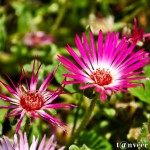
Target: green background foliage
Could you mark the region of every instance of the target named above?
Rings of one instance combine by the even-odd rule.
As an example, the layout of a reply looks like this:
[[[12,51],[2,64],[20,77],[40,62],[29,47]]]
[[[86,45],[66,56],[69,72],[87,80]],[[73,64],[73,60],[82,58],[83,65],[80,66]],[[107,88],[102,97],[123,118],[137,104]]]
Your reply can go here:
[[[5,70],[12,79],[16,85],[19,79],[20,70],[19,66],[21,63],[28,72],[29,79],[32,70],[31,66],[36,55],[38,56],[38,61],[43,64],[39,74],[39,84],[41,83],[52,69],[59,64],[57,57],[59,55],[63,55],[69,57],[69,55],[65,48],[66,44],[70,44],[77,53],[78,53],[75,47],[74,38],[76,34],[82,35],[83,31],[87,36],[91,28],[93,32],[96,40],[98,35],[97,30],[101,29],[105,36],[108,31],[120,32],[120,37],[122,36],[124,27],[133,27],[133,19],[137,18],[138,23],[146,32],[150,32],[150,22],[149,18],[150,14],[150,8],[149,0],[130,0],[91,0],[37,0],[0,0],[0,70]],[[76,140],[75,145],[70,146],[69,150],[86,150],[90,149],[95,150],[116,150],[116,143],[121,141],[134,142],[134,143],[141,142],[146,139],[148,143],[149,129],[148,119],[150,114],[150,80],[143,80],[139,82],[145,83],[145,89],[141,86],[130,89],[128,93],[124,93],[120,92],[112,95],[109,99],[104,102],[99,101],[93,112],[88,125],[80,135],[79,139]],[[71,110],[52,110],[52,115],[60,119],[68,125],[68,133],[66,134],[58,128],[56,128],[56,137],[58,142],[58,146],[66,145],[66,144],[72,133],[72,126],[77,127],[91,101],[86,96],[80,95],[84,93],[80,90],[79,91],[78,85],[69,85],[65,87],[65,94],[61,95],[58,99],[59,102],[76,104],[79,107]],[[0,135],[6,135],[12,139],[18,118],[11,118],[9,119],[4,116],[10,111],[2,109],[0,111]],[[29,33],[35,33],[41,31],[50,36],[53,40],[53,42],[46,45],[39,44],[31,46],[26,45],[24,42],[24,36]],[[48,138],[51,134],[51,127],[44,121],[38,119],[31,125],[30,132],[30,142],[33,135],[37,136],[41,139],[46,132]],[[65,78],[60,74],[68,72],[60,65],[60,66],[55,75],[55,77],[52,83],[48,88],[51,90],[56,89]],[[149,41],[143,41],[143,46],[137,46],[136,49],[140,49],[144,47],[148,53],[150,50],[150,42]],[[145,72],[144,74],[148,79],[150,76],[150,65],[148,65],[144,68]],[[10,94],[0,83],[0,93],[11,96]],[[9,84],[10,84],[8,80],[2,71],[0,71],[0,79]],[[0,106],[9,105],[9,104],[1,100],[0,101]],[[138,137],[135,133],[140,133]],[[26,117],[23,123],[24,124]]]

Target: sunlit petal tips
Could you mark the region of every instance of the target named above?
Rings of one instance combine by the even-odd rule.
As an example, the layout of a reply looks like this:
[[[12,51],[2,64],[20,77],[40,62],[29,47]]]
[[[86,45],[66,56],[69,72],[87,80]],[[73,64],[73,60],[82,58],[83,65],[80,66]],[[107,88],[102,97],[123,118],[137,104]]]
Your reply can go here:
[[[32,143],[30,144],[29,144],[26,133],[23,134],[20,130],[19,133],[20,134],[16,134],[15,133],[13,142],[5,136],[1,137],[0,140],[0,150],[57,150],[55,149],[60,150],[64,150],[65,147],[62,147],[58,148],[57,146],[57,142],[55,141],[55,137],[56,136],[52,135],[47,142],[46,141],[46,135],[44,135],[40,143],[37,137],[36,139],[33,135]]]
[[[63,92],[63,88],[58,88],[54,91],[49,91],[48,88],[49,85],[53,79],[58,66],[53,70],[51,72],[41,84],[37,90],[38,79],[38,75],[41,65],[42,64],[38,65],[37,62],[38,61],[34,60],[32,70],[30,82],[28,84],[27,76],[26,78],[27,73],[25,72],[23,68],[21,68],[21,74],[20,79],[16,87],[13,82],[8,75],[6,75],[7,77],[10,81],[12,85],[12,87],[6,84],[1,80],[0,81],[0,82],[10,93],[13,97],[12,98],[8,96],[1,94],[0,95],[0,99],[10,103],[10,105],[6,106],[0,106],[0,108],[14,109],[6,116],[9,117],[16,116],[20,116],[18,123],[16,127],[16,133],[19,131],[22,121],[25,115],[28,114],[28,116],[30,116],[34,118],[40,118],[46,121],[54,126],[56,125],[64,129],[65,124],[53,117],[48,113],[46,113],[48,109],[67,108],[75,107],[74,105],[68,104],[60,104],[54,103],[54,100]],[[26,84],[25,87],[22,82],[23,78]],[[36,72],[34,68],[38,68]],[[37,65],[39,66],[37,67],[35,66]]]
[[[105,41],[104,39],[102,31],[100,31],[98,36],[97,45],[96,44],[92,32],[90,32],[89,39],[90,37],[90,42],[86,39],[88,39],[83,32],[83,36],[82,34],[83,42],[77,34],[75,39],[75,43],[79,52],[79,56],[68,44],[66,47],[67,51],[68,51],[75,62],[71,61],[64,56],[58,56],[60,61],[69,72],[62,75],[73,80],[63,82],[66,84],[82,84],[79,88],[84,89],[91,87],[94,88],[96,92],[101,92],[101,100],[106,100],[106,94],[111,94],[114,92],[121,91],[126,92],[128,87],[129,88],[135,87],[141,85],[141,83],[136,83],[136,80],[144,79],[147,77],[141,76],[137,76],[143,72],[138,70],[140,69],[149,63],[149,54],[142,49],[135,52],[134,50],[136,43],[129,43],[124,36],[120,41],[119,37],[119,33],[109,32],[106,36]]]

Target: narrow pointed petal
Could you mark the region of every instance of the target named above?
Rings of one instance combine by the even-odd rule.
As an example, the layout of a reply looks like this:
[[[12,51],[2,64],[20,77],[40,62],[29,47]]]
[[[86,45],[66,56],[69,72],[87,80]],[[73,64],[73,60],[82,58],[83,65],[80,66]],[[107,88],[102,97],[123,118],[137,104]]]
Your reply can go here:
[[[44,149],[44,150],[48,150],[52,147],[52,143],[54,139],[54,135],[52,135],[48,141]],[[54,147],[55,149],[55,146]]]
[[[29,149],[28,140],[27,138],[27,134],[25,132],[23,137],[24,139],[24,149],[27,150]]]
[[[76,35],[75,41],[76,45],[79,50],[81,55],[83,56],[83,60],[88,67],[91,67],[91,64],[86,53],[86,51],[85,51],[81,41],[78,35]]]
[[[92,54],[94,62],[94,64],[97,63],[97,52],[94,39],[92,32],[90,30],[90,34],[91,46]]]
[[[9,102],[13,103],[18,104],[18,100],[16,99],[11,98],[2,94],[0,94],[0,98],[8,102]]]
[[[44,145],[46,140],[46,136],[45,133],[40,144],[38,148],[38,150],[42,150],[44,147]]]
[[[18,133],[19,130],[23,119],[25,114],[25,113],[24,109],[21,114],[20,118],[16,127],[16,129],[15,133]]]
[[[54,77],[54,75],[57,69],[58,69],[58,65],[48,76],[41,85],[39,89],[39,91],[45,91],[46,90],[48,86],[51,82]]]
[[[19,96],[17,92],[8,85],[6,84],[1,80],[0,81],[9,92],[17,98],[19,98]]]
[[[49,121],[54,125],[56,125],[63,129],[64,129],[65,124],[57,119],[51,116],[42,110],[38,110],[38,113],[48,121]]]
[[[68,44],[66,48],[71,55],[82,68],[86,68],[86,66],[81,60],[79,57],[73,50]]]
[[[36,150],[38,145],[38,138],[36,139],[33,138],[32,143],[29,150]]]
[[[0,106],[1,109],[5,109],[12,108],[17,108],[17,106]]]
[[[7,117],[16,116],[21,114],[22,112],[21,113],[22,109],[23,108],[18,107],[20,108],[16,108],[9,112],[10,113],[5,116]]]
[[[30,81],[30,90],[34,90],[32,91],[36,90],[36,88],[38,80],[38,73],[40,69],[41,65],[41,63],[39,66],[36,74],[35,76],[35,72],[34,74],[36,60],[34,60],[32,71],[32,73]]]
[[[58,108],[69,108],[73,107],[71,108],[77,107],[77,106],[70,104],[58,104],[54,103],[56,104],[50,104],[43,107],[43,109],[51,108],[55,108],[53,109]]]
[[[7,148],[7,150],[14,150],[11,143],[10,142],[8,138],[4,136],[4,138]]]

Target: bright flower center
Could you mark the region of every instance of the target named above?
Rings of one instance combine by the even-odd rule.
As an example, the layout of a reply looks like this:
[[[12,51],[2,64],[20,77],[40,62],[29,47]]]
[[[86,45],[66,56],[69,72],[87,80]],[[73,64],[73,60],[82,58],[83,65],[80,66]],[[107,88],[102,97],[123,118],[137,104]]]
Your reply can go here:
[[[20,100],[20,104],[22,107],[23,108],[27,110],[27,111],[38,110],[43,106],[44,106],[44,99],[42,95],[40,93],[36,92],[31,92],[33,93],[25,93],[21,96]]]
[[[100,70],[102,69],[95,69],[97,70],[93,72],[90,76],[90,78],[95,82],[93,83],[100,85],[98,86],[102,86],[110,84],[112,81],[112,76],[111,76],[109,71],[107,69],[105,72],[105,69]]]

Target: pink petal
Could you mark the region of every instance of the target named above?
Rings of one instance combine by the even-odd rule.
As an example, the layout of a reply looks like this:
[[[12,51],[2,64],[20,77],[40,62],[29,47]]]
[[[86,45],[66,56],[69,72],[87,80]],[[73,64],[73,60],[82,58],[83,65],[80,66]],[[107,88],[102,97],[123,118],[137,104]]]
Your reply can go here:
[[[7,117],[16,116],[21,114],[22,112],[21,113],[22,108],[18,107],[20,108],[13,109],[13,110],[9,112],[10,113],[5,116]]]
[[[0,98],[8,102],[10,102],[14,104],[18,104],[18,100],[16,99],[11,98],[2,94],[0,94]]]
[[[58,126],[64,130],[64,128],[65,124],[57,119],[51,116],[42,110],[38,110],[37,112],[48,121],[50,121],[53,125],[57,125]]]
[[[7,150],[14,150],[12,145],[8,138],[4,136],[4,138],[7,148]]]
[[[54,140],[54,135],[52,135],[48,141],[44,149],[45,150],[49,150],[51,148],[53,140]]]
[[[100,98],[100,100],[105,101],[106,99],[106,94],[104,90],[102,90]]]
[[[16,129],[15,133],[18,133],[19,130],[23,119],[25,114],[25,113],[24,109],[21,114],[20,118],[16,127]]]
[[[34,90],[32,91],[36,90],[36,88],[38,80],[38,73],[40,69],[41,65],[41,63],[38,67],[38,69],[36,75],[34,73],[35,65],[35,61],[37,60],[34,60],[32,71],[32,73],[30,83],[30,90]]]
[[[83,83],[83,81],[63,81],[62,84],[78,84]]]
[[[1,109],[6,109],[11,108],[9,109],[13,108],[17,108],[19,106],[0,106]]]
[[[45,133],[40,144],[38,148],[38,150],[42,150],[44,147],[44,145],[46,140],[46,136]]]
[[[85,34],[83,33],[82,35],[84,42],[85,49],[87,54],[88,54],[89,59],[89,63],[90,61],[92,65],[94,62],[91,50],[90,49],[90,45],[89,47],[88,41]]]
[[[27,150],[29,149],[28,141],[27,136],[26,132],[25,134],[24,132],[24,149]]]
[[[96,53],[97,55],[95,44],[94,38],[92,32],[90,30],[90,39],[92,48],[90,49],[92,49],[92,53],[94,62],[92,62],[97,64],[97,57]]]
[[[66,48],[67,50],[76,61],[82,68],[86,68],[85,64],[83,63],[79,57],[68,44]]]
[[[21,131],[19,131],[20,142],[19,143],[20,150],[24,150],[25,146],[24,148],[24,140],[23,135]]]
[[[82,90],[87,88],[94,87],[95,87],[95,84],[87,84],[83,86],[80,86],[80,90],[81,88]]]
[[[0,81],[5,87],[8,91],[18,99],[19,99],[19,94],[8,85],[6,84],[1,80]]]
[[[53,109],[58,108],[69,108],[74,107],[72,108],[76,107],[77,107],[77,106],[70,104],[48,104],[50,105],[43,106],[42,109],[49,108],[55,108]]]
[[[82,44],[82,43],[78,35],[76,35],[75,42],[78,49],[79,50],[83,60],[88,67],[89,68],[91,68],[92,70],[91,64],[86,53],[86,51]]]
[[[55,66],[57,67],[53,70],[52,71],[47,77],[41,85],[39,89],[39,91],[45,91],[50,83],[54,77],[54,75],[56,71],[58,68],[58,66]]]

